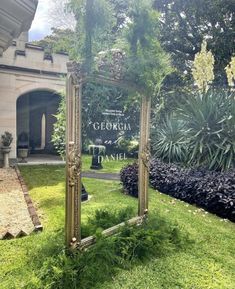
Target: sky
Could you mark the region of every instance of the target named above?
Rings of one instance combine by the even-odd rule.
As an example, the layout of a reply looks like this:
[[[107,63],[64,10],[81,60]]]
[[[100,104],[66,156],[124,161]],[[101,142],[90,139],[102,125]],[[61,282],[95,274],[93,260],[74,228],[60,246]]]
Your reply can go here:
[[[50,4],[51,0],[39,0],[39,1],[35,17],[32,23],[31,28],[29,31],[29,40],[31,41],[35,40],[39,40],[43,38],[51,33],[51,24],[48,23],[49,16],[49,12]]]

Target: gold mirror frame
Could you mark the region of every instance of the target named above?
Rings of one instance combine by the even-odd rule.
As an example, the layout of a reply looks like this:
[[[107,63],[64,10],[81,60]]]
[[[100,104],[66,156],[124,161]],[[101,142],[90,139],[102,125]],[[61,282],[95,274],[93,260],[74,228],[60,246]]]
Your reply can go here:
[[[134,91],[142,95],[142,99],[140,117],[140,136],[138,160],[139,167],[138,172],[138,216],[126,222],[131,225],[141,223],[148,213],[148,194],[149,172],[150,148],[150,122],[151,98],[145,95],[136,87],[131,86],[122,81],[105,77],[100,74],[93,76],[84,76],[80,71],[80,64],[73,62],[67,63],[68,71],[66,89],[66,191],[65,224],[65,243],[68,248],[76,248],[81,249],[89,246],[95,243],[95,239],[94,235],[84,239],[81,238],[81,196],[82,184],[81,180],[82,164],[81,158],[82,150],[82,144],[81,140],[82,136],[81,130],[82,126],[82,88],[84,83],[88,82],[101,83],[107,85],[119,87]],[[101,232],[105,236],[109,236],[116,233],[120,227],[126,224],[122,223]]]

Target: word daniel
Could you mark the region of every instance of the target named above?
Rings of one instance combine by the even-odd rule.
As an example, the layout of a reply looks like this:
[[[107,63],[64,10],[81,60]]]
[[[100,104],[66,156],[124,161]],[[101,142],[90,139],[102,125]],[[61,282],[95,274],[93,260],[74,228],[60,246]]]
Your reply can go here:
[[[122,161],[127,160],[126,155],[125,153],[120,153],[118,154],[112,155],[112,154],[108,156],[109,155],[102,156],[98,156],[98,163],[113,161]]]
[[[120,123],[104,122],[98,123],[100,122],[95,122],[90,125],[92,125],[94,130],[99,131],[97,130],[106,131],[131,131],[131,125],[128,123]]]

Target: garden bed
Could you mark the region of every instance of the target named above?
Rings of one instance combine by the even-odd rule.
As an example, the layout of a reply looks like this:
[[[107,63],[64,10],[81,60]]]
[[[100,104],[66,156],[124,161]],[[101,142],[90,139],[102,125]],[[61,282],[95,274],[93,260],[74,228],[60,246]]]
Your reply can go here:
[[[176,198],[205,209],[210,212],[216,214],[222,218],[226,218],[234,222],[235,220],[235,171],[223,172],[208,171],[204,169],[185,169],[173,164],[166,164],[158,160],[152,160],[150,167],[150,185],[155,189],[161,192]],[[125,192],[136,197],[138,196],[138,164],[128,165],[128,166],[121,170],[121,179]]]

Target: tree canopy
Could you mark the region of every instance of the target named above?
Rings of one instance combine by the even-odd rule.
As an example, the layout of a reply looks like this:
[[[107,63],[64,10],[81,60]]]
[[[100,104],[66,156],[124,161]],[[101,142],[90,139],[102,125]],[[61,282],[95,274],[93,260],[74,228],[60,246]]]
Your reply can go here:
[[[201,44],[205,38],[208,44],[208,49],[211,50],[215,58],[215,75],[217,75],[216,81],[223,84],[226,80],[224,69],[229,62],[232,56],[235,52],[234,38],[235,24],[235,1],[227,0],[154,0],[154,6],[161,14],[161,41],[165,50],[171,54],[174,61],[174,65],[178,68],[180,72],[190,71],[190,61],[193,61],[195,54],[199,52],[201,47]]]
[[[228,65],[232,57],[235,53],[234,36],[235,26],[235,1],[227,0],[146,0],[141,1],[143,5],[150,4],[160,13],[159,32],[157,38],[161,43],[165,51],[171,54],[174,66],[178,71],[177,77],[172,81],[179,84],[183,80],[191,79],[191,65],[196,53],[200,51],[203,40],[207,40],[208,48],[212,52],[215,57],[215,73],[216,77],[215,82],[218,84],[225,84],[227,80],[224,68]],[[67,0],[63,2],[68,4],[71,13],[75,15],[77,23],[76,28],[76,35],[71,31],[66,30],[64,34],[65,42],[69,43],[68,47],[59,41],[54,41],[53,45],[53,49],[58,50],[58,46],[69,52],[75,58],[94,55],[101,50],[109,47],[119,38],[133,14],[133,7],[139,1],[125,0]],[[84,29],[87,29],[87,33],[86,46],[83,46],[84,40]],[[61,30],[54,30],[52,38],[58,33],[61,38],[62,36]],[[71,45],[71,39],[73,42],[76,38],[77,45]],[[50,37],[46,37],[43,42],[51,41]],[[92,37],[94,39],[91,52],[91,45]]]
[[[69,54],[71,58],[76,58],[76,54],[77,46],[76,36],[75,32],[69,29],[66,29],[52,28],[52,34],[47,36],[44,39],[37,41],[32,42],[43,47],[47,53],[58,52],[65,52]]]

